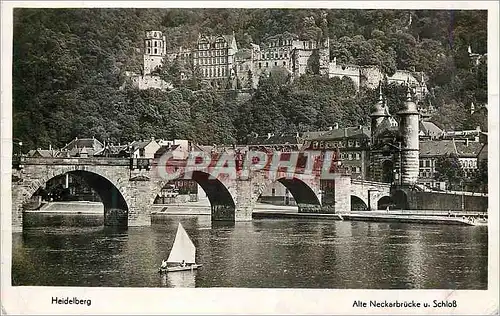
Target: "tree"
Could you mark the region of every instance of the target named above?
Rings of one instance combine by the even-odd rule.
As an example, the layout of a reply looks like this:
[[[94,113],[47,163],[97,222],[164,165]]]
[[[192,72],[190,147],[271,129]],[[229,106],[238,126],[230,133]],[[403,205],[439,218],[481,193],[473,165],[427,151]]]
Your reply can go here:
[[[435,179],[441,181],[446,181],[448,189],[461,190],[464,182],[465,173],[456,154],[452,153],[438,157],[436,161],[435,174]]]
[[[488,161],[485,159],[483,159],[478,162],[478,169],[474,172],[471,183],[477,191],[487,193],[488,191]]]

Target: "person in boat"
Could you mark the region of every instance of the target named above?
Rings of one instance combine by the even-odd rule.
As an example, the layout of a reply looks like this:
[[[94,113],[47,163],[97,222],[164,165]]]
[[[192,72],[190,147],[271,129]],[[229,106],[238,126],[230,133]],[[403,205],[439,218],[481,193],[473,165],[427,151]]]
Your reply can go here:
[[[163,269],[167,268],[167,262],[164,260],[162,260],[161,267]]]

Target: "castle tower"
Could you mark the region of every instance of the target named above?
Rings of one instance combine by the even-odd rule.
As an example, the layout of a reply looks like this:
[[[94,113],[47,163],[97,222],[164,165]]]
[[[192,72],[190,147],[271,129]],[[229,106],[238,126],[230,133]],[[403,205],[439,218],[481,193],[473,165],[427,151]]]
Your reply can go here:
[[[143,75],[148,75],[158,67],[162,65],[164,58],[166,54],[166,37],[162,35],[162,31],[146,31],[146,34],[144,42],[144,70]]]
[[[329,61],[330,51],[329,38],[327,38],[322,42],[324,43],[318,43],[319,65],[319,74],[323,76],[328,76],[329,70]]]
[[[419,113],[416,105],[411,96],[410,88],[408,86],[407,98],[405,103],[405,107],[402,111],[398,112],[400,119],[400,134],[402,139],[401,146],[401,185],[412,185],[416,183],[418,178],[419,172]]]

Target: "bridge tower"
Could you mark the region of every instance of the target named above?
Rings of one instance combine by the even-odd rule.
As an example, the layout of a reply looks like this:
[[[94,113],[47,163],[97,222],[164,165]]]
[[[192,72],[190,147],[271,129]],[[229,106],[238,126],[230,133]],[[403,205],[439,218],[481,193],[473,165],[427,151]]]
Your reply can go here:
[[[148,75],[158,67],[162,65],[164,58],[166,54],[166,38],[161,31],[146,31],[146,34],[144,42],[144,56],[143,54],[144,62],[144,70],[143,75]]]
[[[418,178],[419,172],[419,114],[416,103],[412,99],[410,88],[408,87],[407,96],[404,109],[398,113],[400,120],[400,133],[402,141],[401,146],[401,185],[412,185],[416,183]]]
[[[371,120],[371,138],[372,144],[375,144],[377,138],[377,134],[381,131],[380,130],[381,125],[385,118],[390,116],[390,114],[384,110],[384,103],[382,91],[382,85],[380,81],[379,86],[379,99],[377,103],[375,104],[375,108],[373,112],[370,114]]]

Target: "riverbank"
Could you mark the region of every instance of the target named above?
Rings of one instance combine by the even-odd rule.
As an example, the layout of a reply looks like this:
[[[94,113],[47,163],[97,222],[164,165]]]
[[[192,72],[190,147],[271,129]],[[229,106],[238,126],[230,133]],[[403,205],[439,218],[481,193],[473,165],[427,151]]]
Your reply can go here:
[[[461,225],[476,226],[483,226],[487,225],[487,213],[479,214],[475,212],[455,212],[449,215],[448,212],[428,210],[406,210],[374,211],[356,212],[337,214],[305,213],[299,213],[297,206],[289,206],[258,203],[253,212],[252,217],[256,219],[265,218],[283,219],[290,218],[340,220],[384,222],[397,222],[431,224]],[[96,202],[75,201],[71,202],[53,202],[44,204],[39,210],[24,210],[25,216],[38,215],[88,215],[98,218],[104,216],[104,208],[102,203]],[[207,201],[201,201],[199,202],[190,202],[183,204],[175,204],[153,205],[151,212],[152,217],[160,218],[164,216],[173,215],[198,216],[196,215],[211,216],[211,209]],[[478,215],[484,218],[478,220]]]
[[[487,220],[470,219],[466,217],[459,217],[447,216],[431,215],[397,214],[368,212],[358,213],[354,212],[350,213],[338,213],[332,214],[310,213],[287,212],[267,211],[260,211],[258,210],[253,212],[252,217],[256,219],[272,218],[277,219],[284,218],[291,219],[291,218],[332,220],[349,221],[360,221],[383,222],[415,223],[424,224],[440,224],[451,225],[474,226],[487,226]]]

